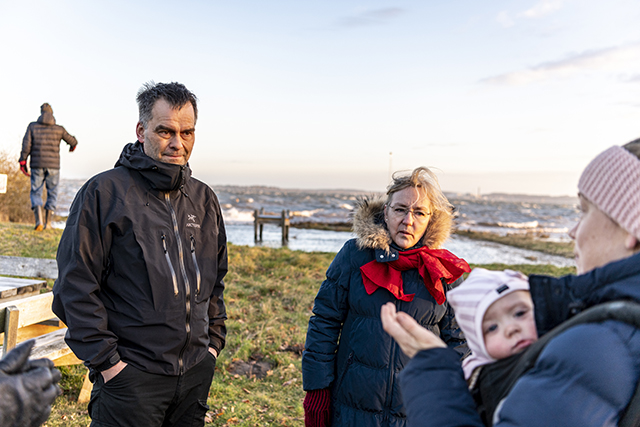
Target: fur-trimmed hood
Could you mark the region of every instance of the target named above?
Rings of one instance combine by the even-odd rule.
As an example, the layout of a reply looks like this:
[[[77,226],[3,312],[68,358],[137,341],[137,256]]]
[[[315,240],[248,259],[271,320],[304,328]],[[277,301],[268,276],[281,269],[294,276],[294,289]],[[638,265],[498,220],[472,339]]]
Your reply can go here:
[[[386,200],[379,197],[372,199],[365,198],[358,200],[356,209],[353,215],[353,231],[356,235],[356,242],[359,249],[370,249],[383,250],[388,253],[390,250],[392,240],[385,223],[383,210]],[[449,212],[438,210],[434,210],[431,217],[426,231],[421,240],[421,244],[431,249],[436,249],[440,248],[450,235],[453,225],[453,215]]]

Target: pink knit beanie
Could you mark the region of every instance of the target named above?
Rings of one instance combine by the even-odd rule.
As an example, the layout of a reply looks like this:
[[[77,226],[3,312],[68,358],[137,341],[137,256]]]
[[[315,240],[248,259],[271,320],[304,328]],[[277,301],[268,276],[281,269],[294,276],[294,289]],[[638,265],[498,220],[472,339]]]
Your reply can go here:
[[[463,361],[463,368],[466,380],[470,377],[475,368],[496,361],[487,353],[482,330],[482,322],[486,311],[495,301],[515,291],[522,290],[529,290],[529,285],[527,277],[521,273],[512,270],[496,271],[491,271],[481,268],[475,268],[463,283],[447,293],[447,298],[455,313],[456,319],[466,338],[472,354]]]
[[[640,159],[625,149],[619,146],[613,146],[600,154],[588,165],[582,174],[578,184],[578,188],[581,194],[627,231],[640,240]]]

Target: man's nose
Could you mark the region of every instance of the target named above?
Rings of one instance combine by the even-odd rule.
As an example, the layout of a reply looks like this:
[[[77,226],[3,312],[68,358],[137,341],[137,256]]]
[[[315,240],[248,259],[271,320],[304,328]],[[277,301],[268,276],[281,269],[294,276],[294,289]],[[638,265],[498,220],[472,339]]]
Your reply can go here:
[[[184,144],[184,141],[180,135],[181,134],[175,134],[170,140],[169,147],[175,150],[179,150],[183,148]]]

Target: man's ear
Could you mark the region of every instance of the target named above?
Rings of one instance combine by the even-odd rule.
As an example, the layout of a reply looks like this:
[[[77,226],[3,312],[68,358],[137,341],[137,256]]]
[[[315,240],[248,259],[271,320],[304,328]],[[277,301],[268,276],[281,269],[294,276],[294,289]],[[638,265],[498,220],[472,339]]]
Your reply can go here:
[[[144,125],[141,123],[143,122],[138,122],[136,126],[136,132],[137,138],[140,143],[144,143],[144,130],[145,132]]]

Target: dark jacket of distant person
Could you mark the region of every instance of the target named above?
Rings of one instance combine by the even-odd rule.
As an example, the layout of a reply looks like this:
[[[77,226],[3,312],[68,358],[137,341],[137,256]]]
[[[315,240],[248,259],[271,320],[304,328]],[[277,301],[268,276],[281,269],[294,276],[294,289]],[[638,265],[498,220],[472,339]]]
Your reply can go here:
[[[207,356],[209,346],[220,353],[225,343],[225,306],[222,298],[224,285],[223,278],[227,271],[227,247],[225,230],[218,199],[210,187],[192,177],[190,167],[156,161],[144,154],[141,143],[126,145],[115,167],[90,179],[79,191],[71,207],[65,231],[61,239],[58,254],[59,277],[54,286],[53,310],[64,323],[70,320],[66,340],[71,349],[91,369],[102,371],[116,364],[120,359],[145,372],[168,375],[178,375],[193,367]]]
[[[409,360],[393,340],[382,328],[380,317],[381,306],[390,301],[395,303],[398,310],[408,313],[423,326],[443,338],[459,357],[468,354],[466,342],[448,303],[438,305],[427,289],[416,268],[402,272],[404,294],[416,293],[412,302],[399,301],[385,289],[379,289],[369,296],[364,288],[360,267],[374,260],[381,259],[389,260],[393,255],[397,256],[399,248],[392,243],[385,226],[382,213],[385,201],[379,200],[361,204],[353,218],[357,237],[347,242],[337,255],[327,271],[327,276],[317,295],[309,325],[302,362],[303,386],[306,391],[331,388],[332,426],[405,426],[406,417],[396,376]],[[434,217],[419,246],[440,247],[449,235],[449,228]],[[448,287],[457,286],[458,281]]]
[[[498,409],[497,427],[516,426],[566,426],[584,427],[617,426],[620,415],[629,403],[640,377],[640,331],[629,324],[618,321],[609,320],[601,323],[590,323],[574,326],[551,340],[538,359],[536,365],[520,379]],[[413,427],[483,426],[470,395],[456,354],[448,349],[434,349],[418,353],[401,375],[402,391]],[[534,301],[537,327],[541,335],[581,311],[600,303],[618,300],[640,301],[640,253],[622,260],[613,262],[582,275],[557,278],[535,275],[530,277],[531,294]]]
[[[30,168],[39,168],[60,169],[60,143],[62,139],[73,149],[77,144],[76,138],[68,133],[63,126],[57,125],[51,108],[48,103],[41,106],[41,114],[36,121],[29,124],[23,140],[22,149],[19,161],[26,161],[30,155]]]

